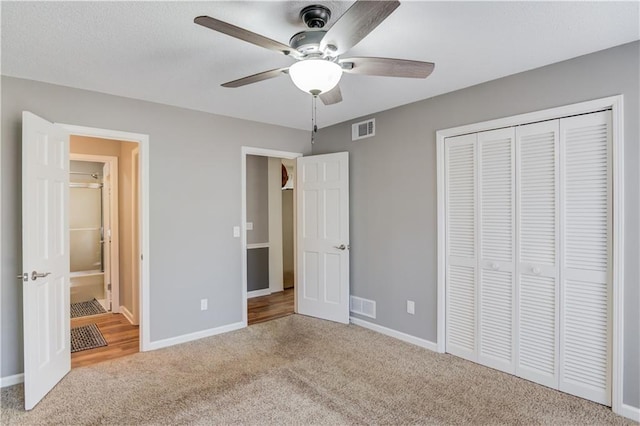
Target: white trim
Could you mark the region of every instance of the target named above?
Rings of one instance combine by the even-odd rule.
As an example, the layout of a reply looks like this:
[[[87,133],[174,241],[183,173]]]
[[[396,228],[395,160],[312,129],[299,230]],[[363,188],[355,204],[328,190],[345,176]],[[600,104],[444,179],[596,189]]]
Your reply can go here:
[[[620,411],[616,414],[619,414],[625,417],[640,423],[640,408],[635,407],[622,403]]]
[[[140,325],[140,284],[141,270],[140,266],[141,246],[141,241],[140,202],[141,194],[140,177],[141,173],[140,162],[140,145],[131,150],[131,180],[132,182],[130,202],[131,207],[130,224],[133,230],[135,222],[138,235],[131,237],[131,253],[133,260],[131,270],[131,287],[132,313],[132,325]],[[137,268],[133,266],[137,263]]]
[[[111,216],[110,220],[111,228],[111,242],[110,247],[111,251],[110,256],[111,261],[109,266],[111,270],[111,312],[118,313],[120,300],[119,287],[119,272],[120,268],[119,253],[119,165],[117,156],[87,154],[83,154],[70,152],[69,161],[84,161],[105,163],[109,163],[111,176],[111,195],[110,199],[111,209]]]
[[[264,296],[269,295],[272,293],[270,289],[266,288],[267,289],[261,289],[247,292],[247,298],[252,298]]]
[[[245,327],[248,323],[247,300],[247,263],[246,206],[247,202],[246,197],[246,159],[247,155],[253,155],[292,159],[302,156],[302,153],[298,153],[259,148],[244,146],[241,147],[241,208],[240,227],[241,231],[240,235],[241,241],[241,274],[242,278],[241,283],[242,299],[242,322]]]
[[[522,125],[542,121],[556,119],[569,116],[594,112],[609,108],[616,108],[622,105],[623,94],[614,96],[562,106],[513,116],[446,129],[436,131],[437,139],[466,134],[507,127]]]
[[[624,156],[623,95],[614,98],[612,105],[612,162],[613,174],[612,178],[613,192],[612,230],[613,234],[612,250],[613,268],[612,274],[613,278],[612,331],[613,329],[611,358],[612,362],[612,380],[611,384],[612,394],[612,408],[615,413],[630,417],[624,414],[623,392],[624,344],[624,203]]]
[[[124,306],[120,306],[119,309],[120,309],[120,313],[128,320],[130,324],[135,325],[134,323],[133,314]]]
[[[11,376],[1,377],[0,378],[0,388],[11,386],[25,382],[24,381],[24,375],[25,374],[21,373],[20,374],[16,374]]]
[[[413,336],[408,334],[372,323],[368,321],[353,317],[350,317],[350,323],[357,325],[382,334],[386,335],[411,344],[436,352],[438,352],[437,344],[431,341]]]
[[[245,323],[239,322],[231,324],[187,334],[166,339],[150,342],[147,349],[150,350],[154,350],[176,345],[224,333],[240,329],[246,327]]]
[[[141,318],[140,323],[140,352],[151,350],[150,331],[150,269],[149,208],[149,185],[150,181],[149,168],[149,135],[120,131],[65,124],[56,122],[73,135],[94,137],[133,142],[138,143],[140,148],[140,212],[141,252],[145,258],[141,262],[141,292],[139,313]]]
[[[437,345],[439,350],[445,352],[445,307],[444,297],[445,293],[446,249],[445,243],[446,215],[444,203],[445,189],[444,162],[444,139],[449,137],[547,120],[557,119],[568,116],[593,112],[612,108],[613,182],[613,294],[612,379],[612,411],[617,414],[623,414],[623,360],[624,338],[623,332],[624,284],[623,272],[624,268],[624,159],[623,94],[609,97],[493,120],[436,131],[437,165],[437,180],[438,270],[437,292],[438,296],[437,319]]]
[[[2,203],[3,193],[2,184],[3,180],[1,170],[0,173],[0,286],[9,285],[8,283],[2,283],[4,258],[2,254],[2,230],[4,222],[2,218]],[[14,262],[14,267],[12,275],[18,275],[23,273],[22,266],[17,266]],[[0,330],[5,330],[3,324],[2,315],[0,315]],[[0,352],[0,369],[3,364],[1,350]],[[4,378],[0,377],[0,387],[3,387]],[[2,149],[0,149],[0,166],[2,163]],[[0,307],[2,304],[2,291],[0,291]],[[18,286],[19,281],[15,281],[11,285]],[[0,117],[2,117],[2,112],[1,101],[0,104]],[[0,19],[2,13],[0,9]],[[0,68],[1,66],[1,58],[0,60]],[[21,303],[19,299],[17,303]],[[21,193],[21,190],[16,191]],[[16,280],[20,279],[16,277]]]
[[[266,242],[268,243],[257,243],[247,244],[247,249],[255,249],[268,248],[270,247],[270,243]]]
[[[445,291],[446,249],[446,229],[445,206],[445,174],[444,170],[445,156],[444,138],[438,132],[436,149],[437,159],[437,266],[437,352],[441,353],[445,353],[445,340],[446,336],[445,325],[445,314],[446,302]]]

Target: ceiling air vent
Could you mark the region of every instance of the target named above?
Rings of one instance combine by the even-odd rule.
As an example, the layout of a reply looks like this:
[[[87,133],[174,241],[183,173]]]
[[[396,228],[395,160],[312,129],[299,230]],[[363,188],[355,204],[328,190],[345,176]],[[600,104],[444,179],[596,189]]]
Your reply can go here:
[[[375,119],[370,119],[365,121],[353,124],[352,127],[352,140],[357,140],[373,136],[375,136]]]

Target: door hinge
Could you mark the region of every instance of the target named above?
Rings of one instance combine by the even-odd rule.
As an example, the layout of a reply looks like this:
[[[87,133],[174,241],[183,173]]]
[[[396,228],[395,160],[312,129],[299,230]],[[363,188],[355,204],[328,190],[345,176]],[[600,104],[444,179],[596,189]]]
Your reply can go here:
[[[110,291],[111,291],[112,287],[112,285],[110,282],[107,286],[107,290]]]

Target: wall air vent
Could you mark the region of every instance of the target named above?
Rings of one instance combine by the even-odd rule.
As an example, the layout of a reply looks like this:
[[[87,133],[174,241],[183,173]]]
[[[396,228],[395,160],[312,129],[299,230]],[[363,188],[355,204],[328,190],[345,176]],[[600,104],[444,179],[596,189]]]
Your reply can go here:
[[[353,124],[352,127],[352,140],[357,140],[369,137],[375,136],[375,119],[370,119],[365,121]]]
[[[350,312],[366,316],[373,318],[376,318],[376,302],[372,300],[362,298],[354,296],[350,296]]]

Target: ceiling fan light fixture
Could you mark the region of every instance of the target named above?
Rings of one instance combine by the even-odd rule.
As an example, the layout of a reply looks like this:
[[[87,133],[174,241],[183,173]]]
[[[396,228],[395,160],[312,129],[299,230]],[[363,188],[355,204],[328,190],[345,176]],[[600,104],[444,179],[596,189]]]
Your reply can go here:
[[[289,69],[289,74],[294,84],[301,90],[307,93],[310,93],[315,96],[329,91],[337,85],[342,75],[342,68],[337,63],[322,59],[308,59],[294,63]]]

